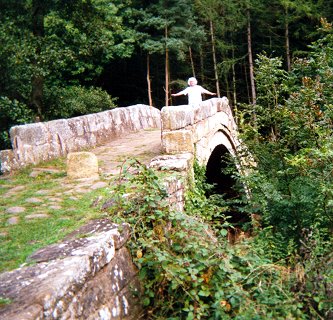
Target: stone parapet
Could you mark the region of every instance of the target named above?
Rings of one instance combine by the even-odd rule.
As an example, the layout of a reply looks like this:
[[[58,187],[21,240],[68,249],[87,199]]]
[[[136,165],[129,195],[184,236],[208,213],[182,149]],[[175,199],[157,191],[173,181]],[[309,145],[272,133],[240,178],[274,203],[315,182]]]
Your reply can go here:
[[[158,171],[163,171],[167,173],[167,176],[162,180],[168,195],[168,199],[169,205],[171,209],[179,212],[183,212],[185,204],[185,194],[191,183],[191,181],[194,181],[193,162],[194,161],[193,154],[189,153],[182,153],[184,154],[168,155],[164,155],[158,156],[152,159],[149,165],[149,167],[154,169]]]
[[[63,119],[17,126],[10,128],[10,135],[13,149],[0,151],[0,159],[1,171],[3,173],[22,168],[30,164],[37,164],[41,162],[60,157],[65,156],[70,152],[79,151],[97,146],[127,133],[152,128],[161,128],[160,110],[146,105],[139,104],[130,107],[114,109],[98,113],[86,115],[68,119]]]
[[[168,131],[162,131],[162,147],[164,152],[168,154],[186,153],[190,152],[192,153],[194,152],[194,148],[193,135],[191,130],[186,130],[182,129],[184,130]]]
[[[165,153],[170,154],[192,153],[198,159],[200,163],[205,163],[213,150],[216,146],[215,142],[211,143],[214,139],[215,135],[221,136],[219,132],[224,135],[225,139],[220,140],[220,143],[225,144],[231,153],[234,154],[239,145],[237,128],[227,97],[215,98],[204,101],[200,105],[195,107],[187,105],[177,106],[170,106],[162,108],[161,112],[162,128],[162,148]]]
[[[143,311],[140,302],[141,289],[136,270],[128,250],[124,247],[129,237],[129,227],[126,223],[120,228],[106,219],[93,221],[76,231],[62,243],[49,246],[39,250],[30,257],[30,261],[36,264],[0,274],[0,296],[4,299],[8,299],[11,303],[0,308],[0,319],[5,320],[71,319],[84,320],[107,319],[124,319],[129,320],[139,319]]]

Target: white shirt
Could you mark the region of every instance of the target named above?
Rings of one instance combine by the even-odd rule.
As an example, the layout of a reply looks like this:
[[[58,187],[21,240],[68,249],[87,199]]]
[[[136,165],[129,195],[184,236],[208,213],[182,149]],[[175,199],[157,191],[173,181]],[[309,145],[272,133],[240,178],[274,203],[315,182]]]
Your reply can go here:
[[[202,101],[202,94],[205,93],[209,93],[208,91],[201,86],[199,85],[193,85],[195,86],[190,86],[178,93],[188,95],[188,104],[191,105],[199,105]]]

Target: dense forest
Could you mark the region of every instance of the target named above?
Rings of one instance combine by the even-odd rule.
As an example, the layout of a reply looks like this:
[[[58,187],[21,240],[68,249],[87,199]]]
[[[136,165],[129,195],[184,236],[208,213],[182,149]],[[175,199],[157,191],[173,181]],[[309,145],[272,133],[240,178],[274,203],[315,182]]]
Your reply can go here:
[[[284,70],[290,71],[296,58],[305,56],[310,44],[319,37],[320,19],[325,18],[330,21],[333,15],[333,4],[329,1],[291,0],[273,0],[268,2],[264,0],[161,0],[149,1],[127,0],[75,0],[71,1],[59,0],[48,1],[34,0],[0,0],[0,69],[0,132],[1,149],[9,148],[8,129],[16,124],[70,117],[104,110],[116,106],[124,107],[138,103],[148,104],[160,108],[166,105],[187,103],[181,98],[171,98],[171,93],[185,87],[188,76],[196,76],[200,84],[222,96],[227,96],[236,110],[240,103],[257,103],[254,62],[258,54],[282,58]]]
[[[144,168],[141,174],[123,179],[115,194],[126,192],[125,181],[135,183],[139,196],[135,203],[128,203],[126,197],[119,197],[119,207],[114,206],[113,217],[135,224],[136,232],[131,250],[145,285],[144,303],[151,319],[333,319],[333,264],[332,241],[333,219],[333,26],[333,2],[321,0],[156,0],[150,1],[128,0],[52,0],[0,0],[0,132],[1,150],[10,147],[8,131],[12,125],[69,117],[142,103],[158,107],[186,103],[186,100],[171,98],[171,94],[186,86],[187,77],[195,76],[201,85],[229,99],[244,143],[251,152],[255,165],[248,168],[248,175],[242,176],[230,169],[237,186],[247,186],[251,194],[245,195],[240,187],[237,193],[244,196],[226,201],[220,194],[207,197],[207,186],[202,168],[196,167],[196,186],[187,197],[186,214],[170,213],[162,201],[164,194],[155,179],[154,173]],[[251,238],[239,246],[227,246],[225,239],[229,225],[221,210],[232,206],[253,219],[242,230],[251,232]],[[163,234],[164,226],[172,226],[167,233]]]

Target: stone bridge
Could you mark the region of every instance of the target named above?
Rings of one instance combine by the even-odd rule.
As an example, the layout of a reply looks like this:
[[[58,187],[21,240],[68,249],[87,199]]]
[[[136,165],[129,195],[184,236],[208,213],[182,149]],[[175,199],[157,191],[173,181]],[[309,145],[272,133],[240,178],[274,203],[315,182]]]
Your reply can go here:
[[[214,98],[203,102],[201,106],[193,107],[186,105],[165,107],[160,110],[144,105],[137,105],[125,108],[118,108],[108,111],[72,118],[11,127],[10,134],[13,149],[0,151],[1,172],[5,173],[33,164],[64,156],[71,152],[90,149],[108,142],[129,133],[151,128],[161,128],[161,141],[163,153],[171,155],[191,153],[201,164],[206,165],[215,148],[222,146],[232,155],[236,155],[239,144],[237,129],[227,98]]]
[[[200,164],[206,165],[214,149],[222,144],[230,154],[235,156],[240,145],[238,138],[237,126],[235,122],[227,99],[225,98],[215,98],[205,101],[199,107],[194,107],[186,105],[178,106],[164,107],[161,112],[162,126],[162,144],[165,154],[189,153],[193,154]]]
[[[144,105],[137,105],[124,108],[118,108],[98,113],[86,115],[68,119],[62,119],[45,122],[34,123],[25,125],[15,126],[10,129],[10,136],[13,149],[0,151],[0,156],[1,172],[5,173],[17,169],[19,169],[31,164],[37,164],[41,162],[64,156],[71,152],[91,149],[99,145],[102,145],[129,133],[151,128],[160,128],[160,110]]]
[[[235,156],[240,146],[236,125],[226,98],[215,98],[204,102],[200,107],[178,106],[165,107],[160,110],[143,105],[138,105],[126,108],[119,108],[101,113],[64,120],[59,120],[14,127],[10,130],[13,149],[0,151],[1,170],[5,173],[25,166],[65,155],[76,151],[92,149],[98,156],[96,145],[103,145],[122,136],[137,132],[138,139],[149,140],[153,136],[142,133],[145,129],[154,128],[162,147],[160,154],[151,159],[150,166],[162,170],[170,170],[174,173],[165,179],[170,205],[179,210],[183,210],[184,194],[186,179],[182,179],[188,175],[192,168],[194,158],[209,168],[212,173],[218,176],[221,168],[219,157],[227,152]],[[130,226],[124,225],[120,228],[107,219],[103,219],[82,227],[62,242],[40,249],[30,257],[31,265],[0,274],[0,299],[10,299],[10,304],[0,308],[0,318],[5,320],[70,319],[94,320],[99,319],[143,319],[143,312],[139,302],[141,286],[136,276],[136,270],[126,246],[130,233]],[[147,149],[152,148],[152,144],[147,140]],[[76,238],[81,234],[87,234],[85,238]],[[129,145],[134,143],[131,135]]]

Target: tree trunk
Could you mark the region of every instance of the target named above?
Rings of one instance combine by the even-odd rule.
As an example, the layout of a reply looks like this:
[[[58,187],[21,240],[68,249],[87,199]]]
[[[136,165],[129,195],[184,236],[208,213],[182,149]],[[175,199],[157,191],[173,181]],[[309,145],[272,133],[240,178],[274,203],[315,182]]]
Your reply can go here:
[[[192,50],[190,45],[189,48],[189,55],[191,64],[192,72],[193,77],[196,77],[195,72],[194,64],[193,59]]]
[[[247,65],[244,60],[244,64],[243,62],[242,65],[244,72],[244,77],[246,84],[246,90],[247,94],[248,104],[251,104],[251,99],[250,88],[248,80],[249,76],[248,75],[248,70]]]
[[[204,83],[205,81],[204,65],[204,60],[202,46],[200,46],[200,67],[201,79],[201,83]]]
[[[152,108],[153,104],[152,97],[151,92],[152,94],[151,87],[150,70],[150,56],[148,52],[147,57],[147,86],[148,94],[149,106],[151,106]]]
[[[211,19],[210,22],[210,29],[211,37],[212,51],[214,68],[214,72],[216,84],[216,88],[217,96],[220,97],[220,92],[218,75],[217,66],[216,54],[215,47],[215,38],[213,25],[213,21]]]
[[[41,48],[40,46],[41,40],[44,36],[44,11],[43,4],[38,0],[33,0],[32,5],[32,22],[33,34],[38,40],[37,42],[38,44],[35,51],[35,57],[33,61],[34,66],[35,64],[36,66],[41,52]],[[43,118],[43,93],[44,77],[38,72],[34,70],[32,76],[31,82],[32,86],[31,93],[31,99],[30,103],[35,111],[36,110],[38,118],[41,119]]]
[[[290,50],[289,33],[288,13],[288,9],[286,7],[285,12],[285,40],[286,52],[287,68],[288,72],[291,71],[291,63]]]
[[[169,98],[169,53],[167,41],[168,39],[168,28],[166,25],[165,30],[165,42],[166,40],[165,47],[165,106],[168,106]]]
[[[247,13],[247,17],[248,21],[247,26],[247,35],[248,49],[249,69],[250,83],[251,87],[252,103],[254,106],[256,103],[256,91],[254,77],[254,69],[253,62],[252,49],[251,30],[250,14],[250,10],[248,8]]]
[[[238,118],[237,101],[237,96],[236,89],[237,91],[236,84],[236,80],[235,63],[235,55],[233,43],[232,44],[232,76],[233,94],[233,99],[234,113],[236,124],[238,124]]]
[[[42,120],[43,118],[43,92],[44,80],[43,76],[41,76],[33,75],[31,81],[32,86],[31,93],[31,102],[30,102],[32,106],[37,113],[36,119]]]
[[[229,82],[228,75],[225,71],[224,75],[225,89],[226,95],[228,99],[229,101],[230,99],[230,91]]]

